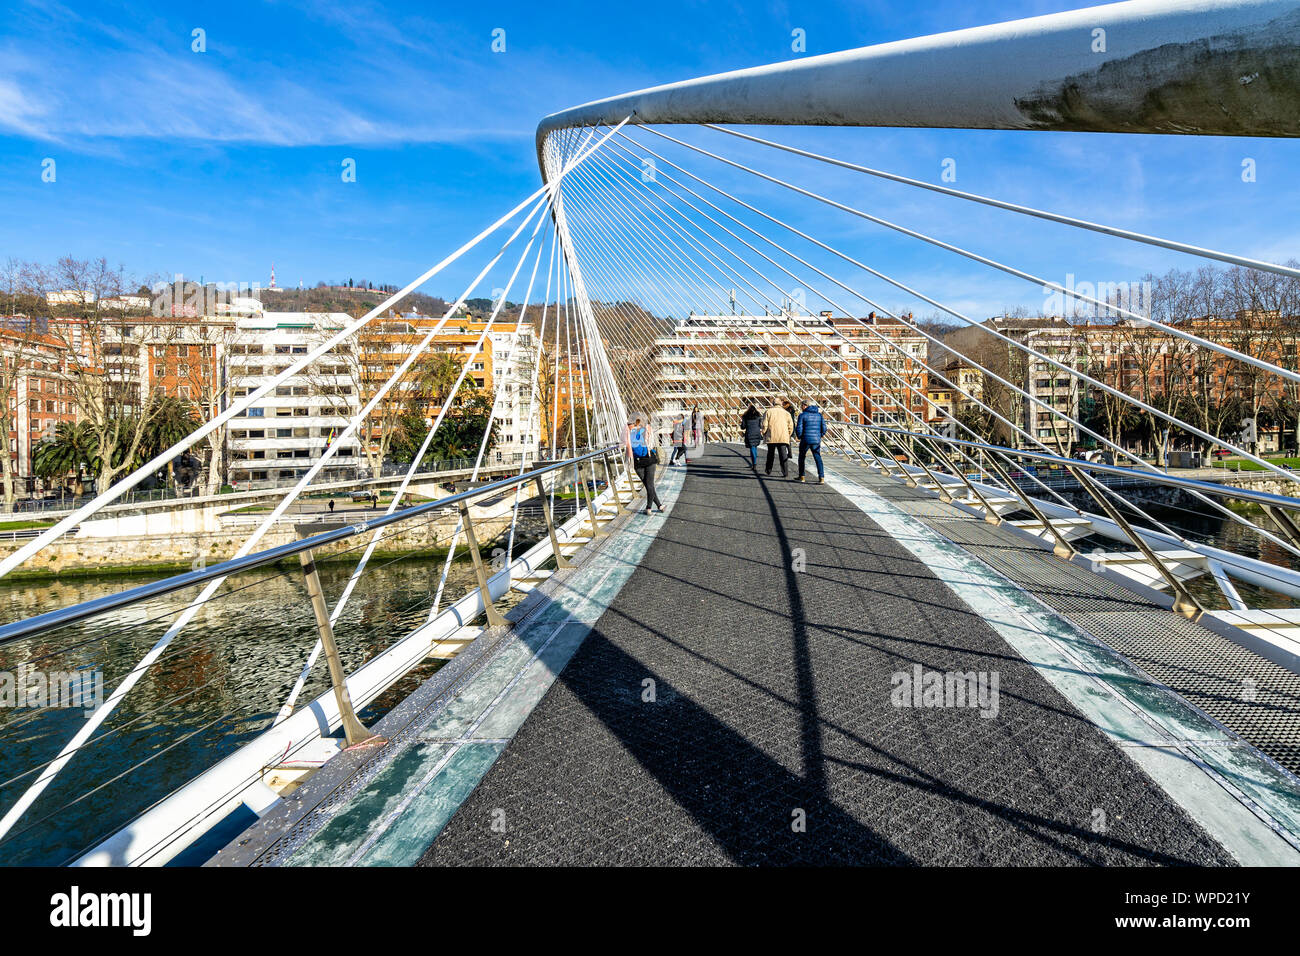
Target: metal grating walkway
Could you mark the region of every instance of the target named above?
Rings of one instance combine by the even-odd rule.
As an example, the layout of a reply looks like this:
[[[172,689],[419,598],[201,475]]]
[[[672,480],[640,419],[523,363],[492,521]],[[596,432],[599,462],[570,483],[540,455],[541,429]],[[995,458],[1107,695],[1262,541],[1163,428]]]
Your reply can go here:
[[[862,469],[854,479],[992,567],[1123,657],[1160,684],[1166,686],[1292,772],[1300,775],[1300,676],[1203,627],[1152,604],[1122,586],[1027,544],[1019,535],[943,504],[922,490]]]
[[[737,450],[713,446],[689,475],[668,519],[633,575],[513,739],[423,856],[425,864],[1047,864],[1229,863],[1232,858],[1129,758],[902,544],[834,489],[754,476]],[[900,705],[891,698],[892,678],[914,670],[1000,673],[1002,703],[994,720],[968,708]]]

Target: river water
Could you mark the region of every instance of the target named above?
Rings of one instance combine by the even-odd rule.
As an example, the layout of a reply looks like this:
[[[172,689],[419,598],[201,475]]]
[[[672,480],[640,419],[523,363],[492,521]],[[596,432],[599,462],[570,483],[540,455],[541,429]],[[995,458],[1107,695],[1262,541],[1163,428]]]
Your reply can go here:
[[[233,577],[187,626],[0,845],[0,864],[63,864],[269,726],[290,691],[318,635],[297,562]],[[102,672],[105,695],[125,677],[197,593],[197,588],[89,620],[0,649],[0,674],[25,665],[42,672]],[[346,671],[350,672],[426,620],[443,566],[443,558],[376,559],[362,577],[334,631]],[[0,814],[9,809],[38,774],[19,775],[54,758],[85,721],[83,708],[0,707]],[[50,582],[0,583],[0,619],[6,622],[109,594],[150,579],[119,576],[72,577]],[[367,724],[389,710],[442,664],[430,659],[361,714]],[[476,586],[471,561],[454,561],[440,605],[444,607]],[[332,609],[355,565],[351,561],[319,564],[326,599]],[[329,689],[327,669],[322,658],[299,699],[300,706]]]

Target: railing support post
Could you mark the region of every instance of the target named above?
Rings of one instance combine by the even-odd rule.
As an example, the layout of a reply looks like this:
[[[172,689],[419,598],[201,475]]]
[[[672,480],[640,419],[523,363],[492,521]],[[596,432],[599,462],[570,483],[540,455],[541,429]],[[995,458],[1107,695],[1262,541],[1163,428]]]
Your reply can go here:
[[[561,551],[557,535],[551,507],[541,477],[537,476],[534,480],[544,516],[557,568],[568,568],[573,566]]]
[[[883,474],[889,477],[895,477],[887,462],[891,461],[887,446],[872,433],[870,426],[867,426],[863,433],[864,445],[876,459]],[[881,454],[877,455],[874,449],[879,447]],[[897,459],[892,459],[894,465],[898,465]]]
[[[386,741],[369,731],[356,715],[346,683],[346,678],[338,652],[314,556],[310,550],[299,554],[308,591],[341,719],[347,745],[351,747],[361,744],[378,744]]]
[[[1270,505],[1262,505],[1263,509],[1268,517],[1276,524],[1282,533],[1292,544],[1300,546],[1300,529],[1292,516],[1280,508]]]
[[[608,534],[601,526],[597,513],[594,492],[587,480],[582,478],[579,467],[577,475],[581,491],[575,501],[581,501],[584,496],[587,503],[588,516],[592,529],[592,537],[593,541]],[[591,483],[595,481],[593,468]]]
[[[1087,475],[1075,466],[1066,468],[1089,493],[1166,581],[1173,592],[1173,610],[1195,622],[1204,614],[1204,609],[1122,515],[1106,497],[1098,482],[1091,475]]]
[[[975,483],[970,480],[964,469],[958,466],[945,456],[939,455],[946,465],[961,482],[965,485],[972,496],[983,508],[985,512],[985,522],[996,526],[1001,524],[1002,520],[992,505],[978,488]],[[937,444],[933,447],[937,448]]]
[[[912,440],[911,445],[912,457],[927,477],[936,487],[937,492],[942,500],[946,503],[952,500],[945,487],[927,465],[921,460],[921,456],[916,451],[916,446],[918,442],[924,450],[933,457],[941,457],[936,455],[932,446],[924,439],[917,438]],[[903,469],[906,473],[906,465]]]
[[[622,498],[617,486],[617,477],[614,472],[609,453],[607,452],[602,456],[604,462],[608,485],[615,500],[617,508],[621,512],[623,508]]]
[[[474,566],[477,579],[489,626],[503,626],[507,624],[506,619],[496,608],[489,590],[488,579],[468,505],[462,501],[459,505],[460,512]]]
[[[1035,519],[1043,524],[1045,529],[1050,532],[1057,542],[1053,549],[1054,554],[1064,559],[1068,560],[1078,553],[1034,502],[1029,494],[1019,487],[997,461],[997,455],[992,454],[986,459],[994,468],[999,478],[1022,502]]]

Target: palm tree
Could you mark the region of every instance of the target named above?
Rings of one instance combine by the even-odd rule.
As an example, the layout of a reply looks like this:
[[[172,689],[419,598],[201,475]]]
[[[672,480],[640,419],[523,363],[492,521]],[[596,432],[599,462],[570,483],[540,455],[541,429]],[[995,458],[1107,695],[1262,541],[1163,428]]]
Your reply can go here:
[[[75,423],[61,422],[56,427],[54,437],[40,442],[33,451],[33,468],[36,474],[48,483],[56,480],[62,486],[62,480],[71,472],[74,476],[74,491],[77,496],[83,494],[85,474],[97,473],[97,439],[91,422],[84,421]]]
[[[141,443],[139,451],[140,463],[146,462],[192,433],[201,423],[197,407],[192,403],[170,395],[156,397],[151,419]]]
[[[193,432],[201,422],[199,410],[194,404],[170,395],[155,396],[154,404],[150,410],[150,421],[145,429],[130,468],[136,468],[160,454]],[[187,460],[188,453],[183,452],[173,461],[168,461],[165,472],[160,471],[158,478],[162,480],[172,476],[177,465],[184,464],[196,472],[199,463]]]
[[[462,367],[462,360],[452,353],[438,352],[433,354],[419,366],[416,377],[416,391],[431,407],[440,408],[448,401],[451,389],[460,375]]]

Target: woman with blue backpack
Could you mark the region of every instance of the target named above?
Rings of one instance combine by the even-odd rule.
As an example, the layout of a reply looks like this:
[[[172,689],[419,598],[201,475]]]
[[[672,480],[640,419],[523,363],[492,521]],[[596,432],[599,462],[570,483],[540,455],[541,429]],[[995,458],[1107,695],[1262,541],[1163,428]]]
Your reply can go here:
[[[646,505],[645,514],[650,514],[652,502],[661,514],[664,510],[655,488],[655,473],[658,460],[657,450],[651,447],[648,432],[642,418],[638,414],[628,429],[627,451],[634,469],[641,481],[646,493]]]

